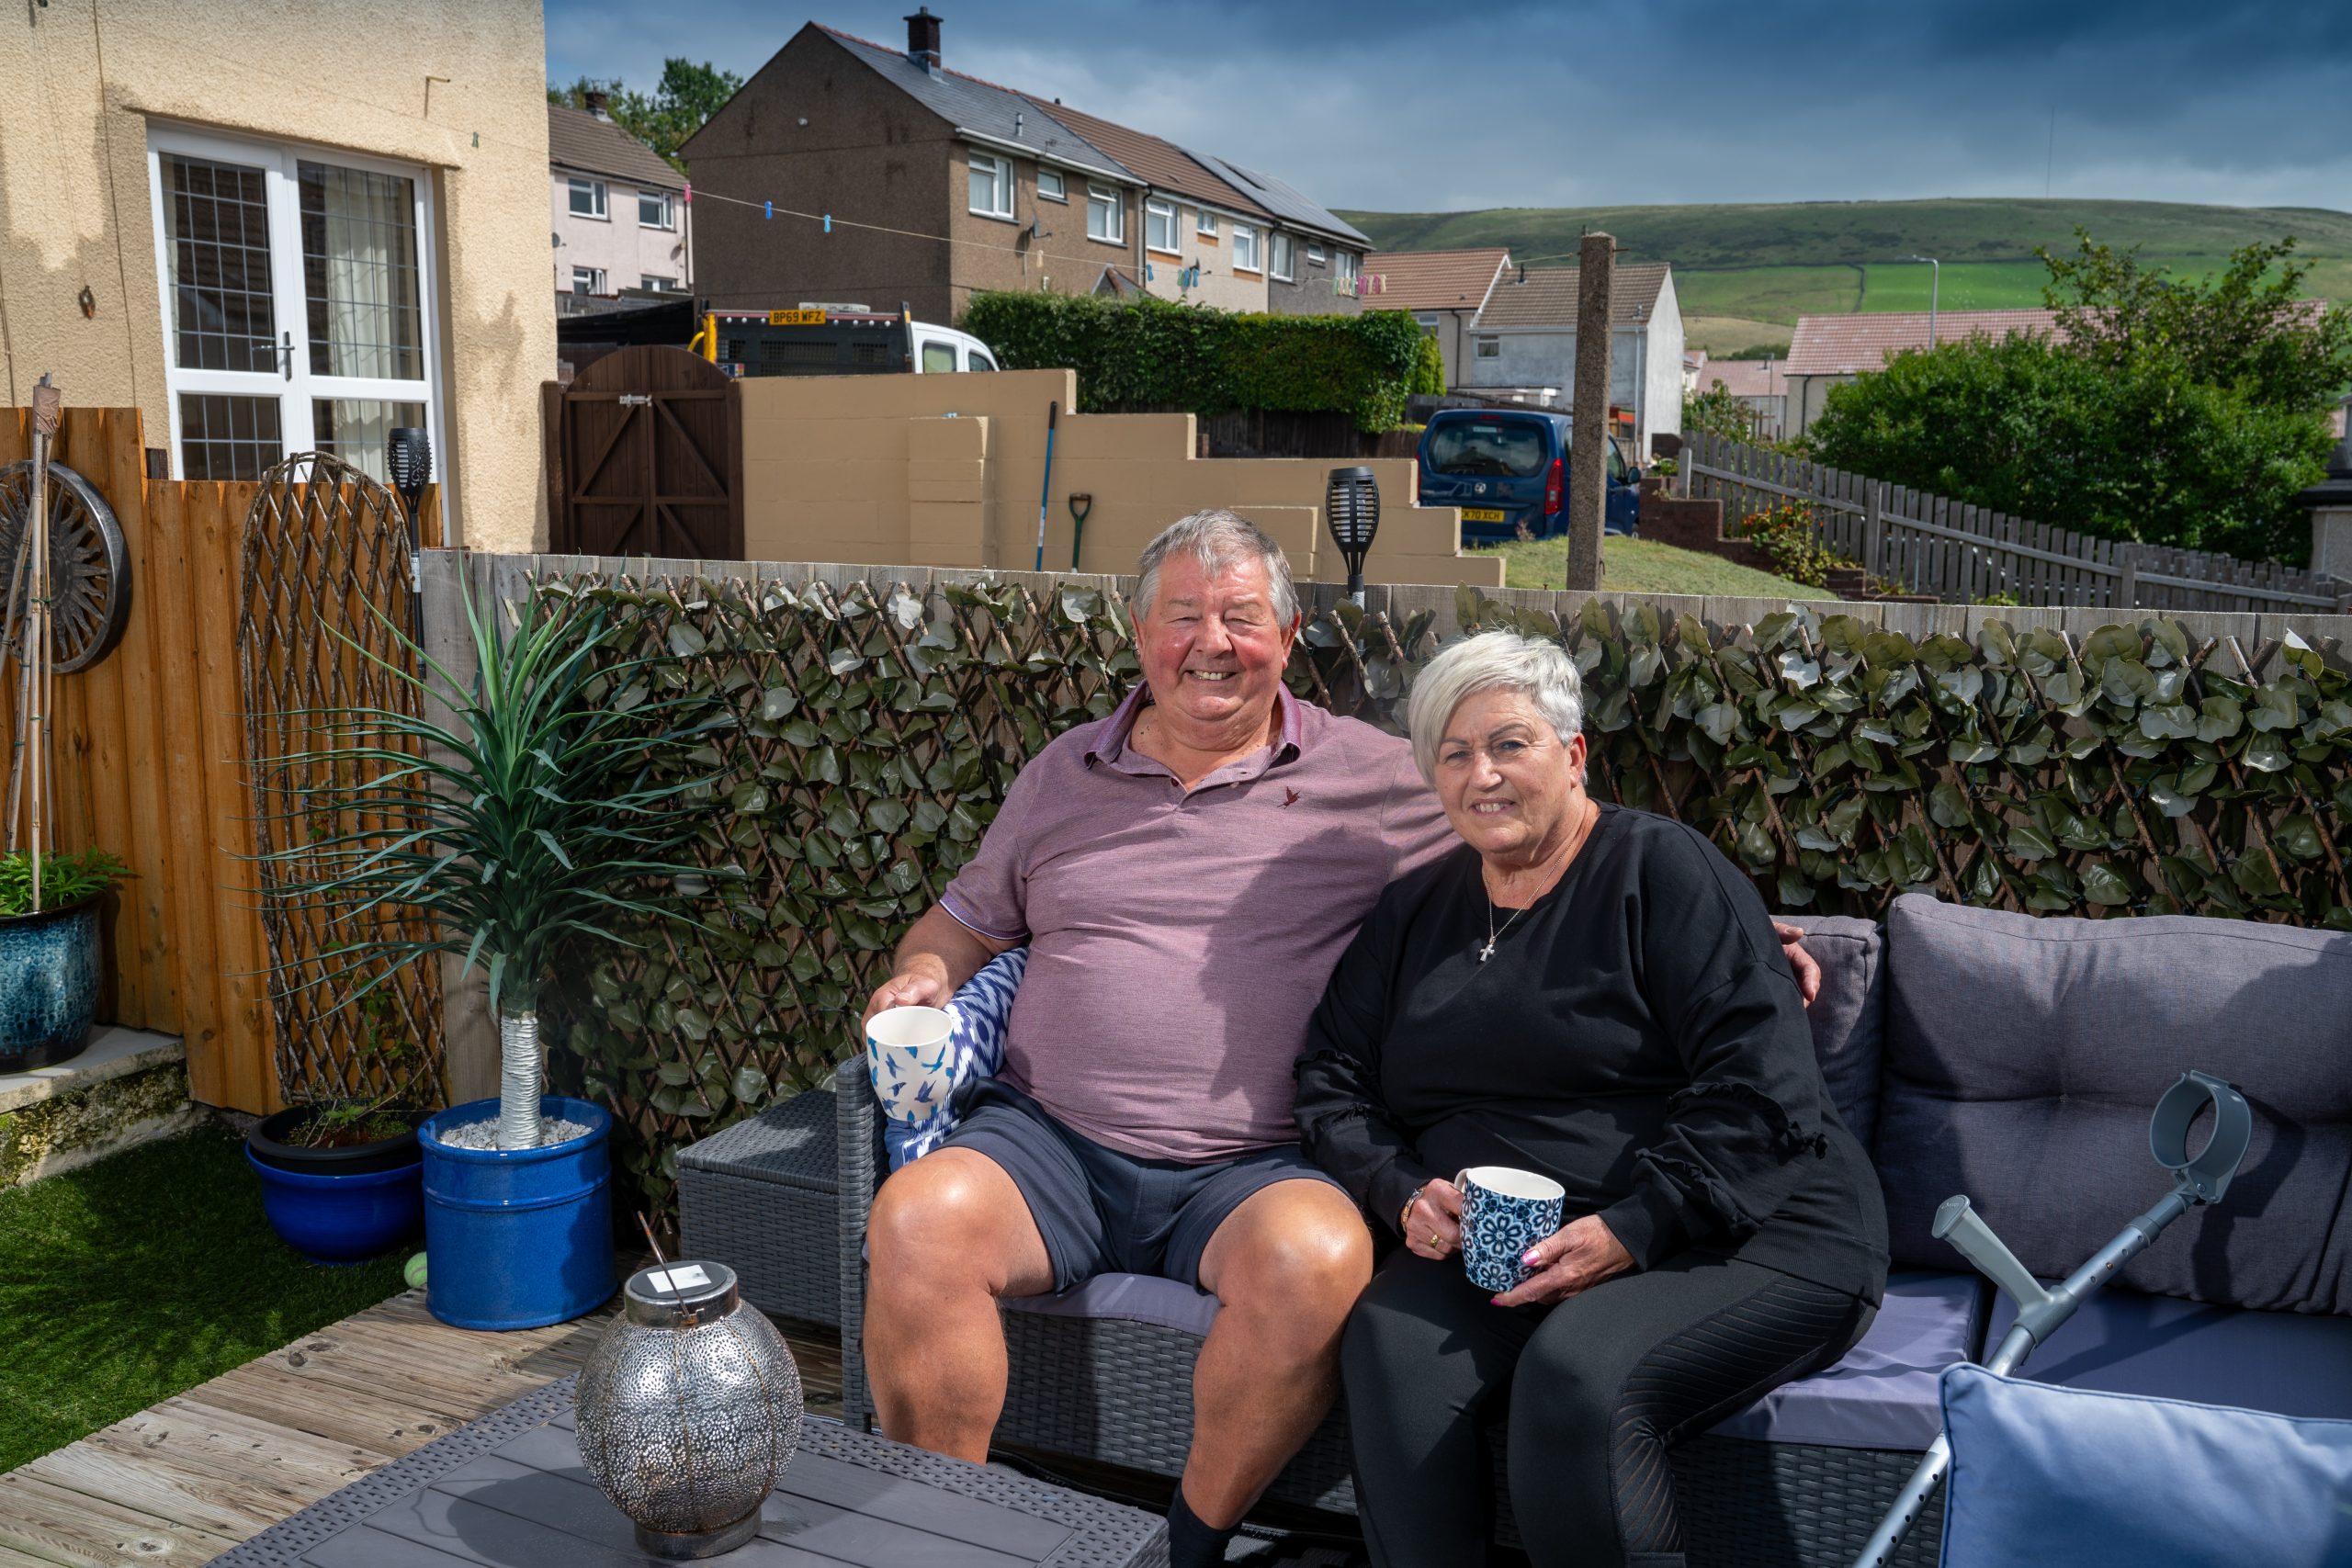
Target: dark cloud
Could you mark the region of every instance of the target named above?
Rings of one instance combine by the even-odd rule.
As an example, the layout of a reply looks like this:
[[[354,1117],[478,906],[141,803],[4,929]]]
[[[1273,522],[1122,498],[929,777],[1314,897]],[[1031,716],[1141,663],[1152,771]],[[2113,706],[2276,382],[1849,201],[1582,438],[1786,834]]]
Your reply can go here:
[[[1361,0],[1348,6],[1311,6],[1242,0],[1030,0],[1023,4],[944,2],[944,48],[950,65],[1276,171],[1331,206],[1430,210],[1475,207],[2042,195],[2131,198],[2345,209],[2352,199],[2352,5],[2340,0],[2234,5],[2210,0],[1754,1],[1666,0],[1649,6]],[[549,77],[613,76],[650,85],[666,55],[682,54],[749,74],[810,17],[882,42],[903,39],[904,0],[837,0],[808,13],[753,0],[546,0]]]

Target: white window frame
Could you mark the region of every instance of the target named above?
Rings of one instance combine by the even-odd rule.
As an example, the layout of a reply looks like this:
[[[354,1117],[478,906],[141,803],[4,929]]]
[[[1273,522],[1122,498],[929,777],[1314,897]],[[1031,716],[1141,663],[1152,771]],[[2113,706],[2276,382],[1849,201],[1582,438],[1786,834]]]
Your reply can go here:
[[[1145,208],[1146,222],[1146,248],[1153,254],[1178,255],[1179,211],[1173,202],[1155,198],[1147,200]],[[1165,244],[1157,243],[1154,238],[1154,223],[1164,220]]]
[[[1102,187],[1090,180],[1087,184],[1088,199],[1087,230],[1089,238],[1099,243],[1124,245],[1124,215],[1125,192],[1118,186]],[[1108,233],[1095,232],[1095,218],[1098,201],[1108,201]]]
[[[1318,242],[1310,241],[1307,247],[1307,263],[1313,266],[1321,266],[1326,265],[1326,254],[1324,246]]]
[[[1415,313],[1415,321],[1426,336],[1437,336],[1442,323],[1440,318],[1436,313],[1427,312]]]
[[[1498,335],[1474,335],[1474,357],[1482,360],[1500,358],[1500,340]]]
[[[1040,198],[1068,204],[1067,178],[1061,170],[1040,166],[1037,175],[1037,194]],[[1046,185],[1049,179],[1053,182],[1050,189]]]
[[[575,265],[572,268],[571,292],[576,295],[598,296],[609,292],[607,269]],[[581,288],[583,274],[586,275],[587,288]]]
[[[605,182],[585,175],[568,175],[567,216],[600,221],[609,221],[608,188]],[[583,188],[590,194],[592,209],[584,212],[571,204],[571,198]]]
[[[1231,267],[1235,272],[1262,275],[1264,266],[1263,236],[1261,231],[1250,225],[1238,222],[1232,228],[1232,254]],[[1244,260],[1245,249],[1250,259]]]
[[[993,154],[972,151],[967,153],[967,209],[972,214],[999,220],[1011,221],[1013,218],[1012,168],[1009,160]],[[971,196],[972,176],[981,172],[984,167],[991,171],[991,187],[999,206],[984,207],[972,202]]]
[[[1291,282],[1295,280],[1295,243],[1293,235],[1276,230],[1269,234],[1267,243],[1269,276],[1279,281]]]
[[[664,292],[677,292],[677,278],[652,275],[640,275],[640,288],[650,291]]]
[[[1358,276],[1358,259],[1355,253],[1335,247],[1332,253],[1333,268],[1335,276],[1342,279],[1352,280]]]
[[[435,479],[447,476],[443,349],[438,335],[441,305],[435,191],[431,171],[423,166],[291,141],[245,140],[151,122],[147,150],[147,177],[164,339],[172,479],[184,479],[180,400],[182,393],[278,399],[281,450],[287,456],[315,450],[314,400],[361,400],[419,403],[424,407]],[[421,380],[327,375],[311,371],[301,243],[298,164],[307,161],[406,178],[413,195],[413,219],[417,243],[420,341],[424,374]],[[269,229],[274,316],[281,336],[299,325],[290,355],[282,353],[277,367],[262,372],[179,368],[175,364],[172,257],[164,217],[160,160],[166,152],[262,169]],[[446,536],[455,537],[454,496],[444,495]]]
[[[1204,208],[1197,210],[1195,231],[1199,237],[1206,239],[1216,239],[1219,232],[1217,214]]]
[[[637,193],[639,205],[639,225],[640,229],[651,229],[673,232],[677,226],[676,215],[678,204],[673,194],[665,190],[639,188]],[[661,202],[662,219],[659,222],[647,222],[644,216],[645,203],[650,197]]]

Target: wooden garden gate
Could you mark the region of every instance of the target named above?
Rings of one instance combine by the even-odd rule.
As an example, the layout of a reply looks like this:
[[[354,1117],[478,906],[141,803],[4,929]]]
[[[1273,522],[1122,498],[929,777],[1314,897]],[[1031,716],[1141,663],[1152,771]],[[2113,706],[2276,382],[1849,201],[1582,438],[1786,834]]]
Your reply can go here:
[[[596,358],[569,387],[548,382],[544,390],[552,553],[738,560],[743,557],[741,410],[737,383],[709,362],[680,348],[639,345]]]

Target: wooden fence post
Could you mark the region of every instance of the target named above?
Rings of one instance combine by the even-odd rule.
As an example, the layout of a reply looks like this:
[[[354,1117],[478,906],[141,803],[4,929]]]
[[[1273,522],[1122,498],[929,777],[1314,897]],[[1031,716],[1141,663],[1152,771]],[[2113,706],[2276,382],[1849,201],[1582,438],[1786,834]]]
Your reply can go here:
[[[2118,552],[2120,557],[2120,575],[2117,584],[2115,607],[2126,609],[2136,608],[2138,602],[2137,551],[2127,547]]]

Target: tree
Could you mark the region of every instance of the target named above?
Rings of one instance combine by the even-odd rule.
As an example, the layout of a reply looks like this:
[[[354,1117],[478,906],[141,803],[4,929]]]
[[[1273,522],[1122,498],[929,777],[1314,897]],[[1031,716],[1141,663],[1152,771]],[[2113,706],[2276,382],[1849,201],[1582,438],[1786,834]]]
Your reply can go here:
[[[1720,438],[1744,443],[1755,443],[1758,430],[1756,412],[1721,382],[1712,382],[1704,392],[1685,394],[1682,400],[1681,427],[1685,432],[1699,431]]]
[[[2118,252],[2076,228],[2077,254],[2067,258],[2036,248],[2051,275],[2043,299],[2056,313],[2068,351],[2111,370],[2125,371],[2154,357],[2171,361],[2194,384],[2240,390],[2258,408],[2313,412],[2327,409],[2352,379],[2352,313],[2301,298],[2308,267],[2294,258],[2295,239],[2253,243],[2237,250],[2219,275],[2203,282],[2174,278],[2165,267],[2143,268],[2133,250]]]
[[[651,96],[628,89],[619,78],[603,81],[582,75],[568,87],[548,89],[548,101],[585,109],[587,94],[600,90],[607,95],[606,111],[615,121],[683,173],[686,168],[677,151],[741,87],[744,78],[705,62],[698,65],[680,57],[666,59],[659,84]]]
[[[2308,558],[2308,529],[2292,495],[2322,474],[2330,442],[2325,422],[2309,411],[2262,404],[2245,387],[2200,381],[2184,357],[2146,350],[2113,359],[2015,334],[1997,344],[1981,336],[1896,355],[1885,368],[1829,390],[1824,412],[1808,432],[1814,459],[1893,483],[2094,535],[2300,562]]]

